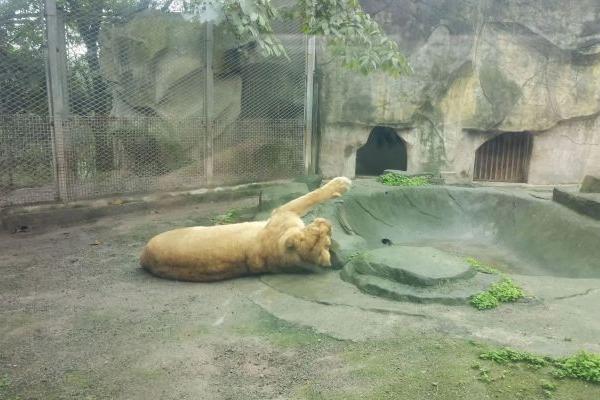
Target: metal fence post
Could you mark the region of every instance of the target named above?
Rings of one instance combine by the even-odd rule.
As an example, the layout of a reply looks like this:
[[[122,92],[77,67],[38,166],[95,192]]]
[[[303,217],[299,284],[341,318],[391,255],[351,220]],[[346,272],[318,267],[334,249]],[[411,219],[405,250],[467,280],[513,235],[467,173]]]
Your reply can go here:
[[[214,123],[213,119],[214,91],[213,58],[214,37],[213,36],[213,23],[209,21],[206,24],[205,61],[206,69],[205,94],[204,101],[204,115],[206,131],[205,170],[207,182],[210,185],[213,181],[214,167],[213,163],[214,161],[213,157]]]
[[[46,35],[48,51],[47,58],[47,82],[49,107],[51,118],[53,150],[58,198],[63,201],[68,201],[65,132],[64,120],[69,114],[69,104],[67,80],[64,22],[62,10],[57,10],[56,0],[45,0],[46,12]]]
[[[314,92],[313,92],[315,64],[316,55],[315,36],[310,36],[307,41],[306,54],[306,77],[305,122],[304,145],[304,153],[305,173],[308,174],[314,173],[314,166],[312,154],[313,138],[313,114]]]

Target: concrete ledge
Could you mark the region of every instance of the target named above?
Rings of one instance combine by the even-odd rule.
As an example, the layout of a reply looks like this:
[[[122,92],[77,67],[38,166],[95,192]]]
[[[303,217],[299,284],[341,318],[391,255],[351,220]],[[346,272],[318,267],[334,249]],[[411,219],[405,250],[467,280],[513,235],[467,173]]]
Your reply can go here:
[[[222,187],[134,196],[123,196],[72,202],[65,204],[49,204],[29,206],[10,207],[0,210],[0,230],[11,233],[23,230],[34,229],[39,232],[52,227],[59,227],[94,221],[102,217],[119,215],[161,208],[179,206],[201,202],[218,201],[229,201],[242,198],[256,196],[258,205],[260,194],[264,189],[289,183],[289,179],[262,183],[255,183],[226,187]]]
[[[600,194],[586,194],[574,192],[569,192],[556,188],[553,191],[553,201],[563,205],[579,213],[595,219],[600,220]]]

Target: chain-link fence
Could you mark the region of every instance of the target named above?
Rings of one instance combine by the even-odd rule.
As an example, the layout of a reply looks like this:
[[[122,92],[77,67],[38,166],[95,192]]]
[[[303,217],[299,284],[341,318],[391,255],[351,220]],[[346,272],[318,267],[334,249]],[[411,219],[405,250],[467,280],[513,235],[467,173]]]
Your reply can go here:
[[[38,0],[31,2],[16,0],[0,0],[0,206],[83,199],[112,195],[184,189],[286,178],[304,174],[306,162],[307,40],[293,21],[281,17],[274,25],[275,33],[286,48],[287,57],[264,57],[254,43],[238,41],[225,25],[188,21],[179,12],[176,1],[110,0]]]

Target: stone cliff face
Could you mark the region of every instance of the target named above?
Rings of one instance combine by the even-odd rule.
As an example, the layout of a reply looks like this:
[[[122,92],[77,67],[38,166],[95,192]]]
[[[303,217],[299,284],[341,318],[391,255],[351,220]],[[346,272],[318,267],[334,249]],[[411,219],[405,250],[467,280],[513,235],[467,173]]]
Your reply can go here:
[[[356,149],[365,143],[373,126],[392,126],[406,143],[408,151],[408,171],[442,172],[449,180],[468,181],[472,180],[475,150],[484,142],[502,132],[531,132],[534,136],[528,182],[541,184],[576,183],[586,174],[600,173],[600,1],[588,0],[567,3],[556,0],[457,0],[449,1],[421,0],[367,1],[362,4],[398,42],[407,55],[414,70],[413,74],[397,79],[378,73],[367,77],[344,70],[331,60],[322,44],[318,56],[321,145],[320,168],[325,175],[354,175]]]

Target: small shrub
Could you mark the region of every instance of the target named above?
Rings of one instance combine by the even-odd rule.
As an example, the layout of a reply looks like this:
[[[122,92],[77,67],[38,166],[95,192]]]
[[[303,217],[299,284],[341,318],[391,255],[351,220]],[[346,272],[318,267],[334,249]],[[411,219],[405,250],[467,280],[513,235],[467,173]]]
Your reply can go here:
[[[471,305],[480,310],[495,308],[501,303],[508,302],[513,302],[525,296],[522,289],[518,286],[510,279],[505,277],[499,282],[493,285],[486,291],[480,293],[472,297],[470,301]]]
[[[377,181],[385,185],[394,186],[421,186],[426,185],[430,183],[430,178],[425,176],[414,176],[414,177],[402,175],[397,173],[387,173],[382,175],[377,178]]]
[[[474,296],[470,301],[471,305],[480,310],[490,309],[497,307],[499,303],[498,299],[488,292],[486,291]]]
[[[567,377],[579,379],[596,383],[600,383],[600,354],[595,354],[582,351],[573,356],[556,360],[554,364],[555,368],[554,375],[561,378]]]
[[[525,296],[524,295],[523,290],[518,286],[509,278],[505,278],[501,281],[491,286],[488,292],[492,295],[497,298],[499,302],[513,302]]]

